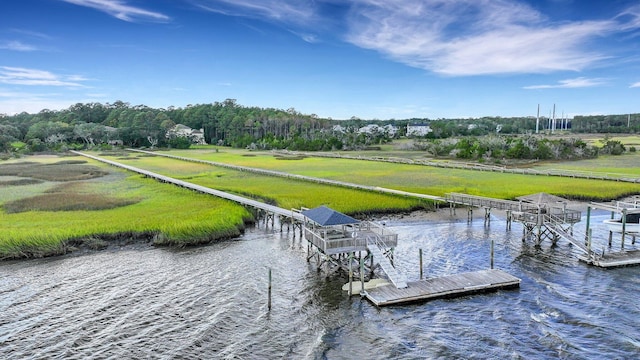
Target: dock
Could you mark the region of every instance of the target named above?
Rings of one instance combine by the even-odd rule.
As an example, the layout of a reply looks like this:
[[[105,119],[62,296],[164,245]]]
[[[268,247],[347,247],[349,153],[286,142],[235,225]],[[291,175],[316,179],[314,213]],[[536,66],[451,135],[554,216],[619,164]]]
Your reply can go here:
[[[606,253],[603,255],[595,257],[579,256],[579,260],[589,264],[604,268],[609,268],[629,266],[636,266],[640,264],[640,250],[629,250],[631,251],[614,252]]]
[[[495,269],[489,269],[472,272],[469,272],[410,282],[407,283],[408,287],[400,289],[392,285],[382,286],[364,291],[364,296],[375,305],[379,307],[426,301],[441,298],[457,297],[482,292],[495,291],[501,289],[517,288],[520,284],[521,280],[501,270]]]

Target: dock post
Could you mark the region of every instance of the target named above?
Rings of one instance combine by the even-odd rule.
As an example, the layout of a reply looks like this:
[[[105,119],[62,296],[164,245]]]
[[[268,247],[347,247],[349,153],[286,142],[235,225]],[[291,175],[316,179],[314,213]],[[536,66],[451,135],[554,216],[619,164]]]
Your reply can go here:
[[[272,271],[270,267],[268,270],[268,309],[270,312],[272,305],[271,299],[272,297]]]
[[[624,249],[625,238],[626,228],[626,213],[627,213],[626,209],[623,209],[622,212],[622,229],[621,244],[621,248]]]
[[[420,274],[420,280],[424,279],[423,278],[423,251],[421,247],[419,250],[419,256]]]
[[[511,229],[512,215],[511,210],[507,210],[507,218],[506,227],[506,231],[510,231]]]
[[[360,257],[360,274],[361,288],[360,295],[364,297],[364,259],[361,255]]]
[[[491,241],[490,252],[490,268],[493,269],[494,267],[494,241],[495,241],[492,237]]]
[[[467,213],[469,214],[467,214],[468,216],[468,220],[467,218],[468,223],[472,222],[473,212],[472,208],[470,207],[469,206]]]
[[[349,260],[349,268],[348,266],[349,272],[349,289],[348,293],[349,297],[352,296],[353,293],[352,288],[353,272],[352,268],[353,252],[350,252],[348,262]]]
[[[485,227],[489,225],[490,223],[490,216],[491,208],[485,207],[484,221],[484,225]]]
[[[592,229],[589,229],[588,233],[587,234],[587,251],[589,256],[591,255],[591,251],[592,237]]]
[[[589,233],[590,225],[590,220],[591,208],[589,205],[587,208],[586,225],[585,235]],[[585,237],[585,245],[588,240],[588,234],[586,239]]]
[[[370,277],[372,277],[374,272],[374,258],[373,254],[370,253],[369,255],[370,259]]]

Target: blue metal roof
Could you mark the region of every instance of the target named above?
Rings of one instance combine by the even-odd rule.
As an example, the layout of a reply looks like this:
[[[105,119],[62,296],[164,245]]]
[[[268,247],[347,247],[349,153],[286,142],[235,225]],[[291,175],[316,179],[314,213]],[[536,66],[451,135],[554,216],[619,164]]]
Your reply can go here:
[[[325,206],[320,206],[320,207],[308,210],[302,211],[303,215],[322,226],[342,225],[353,224],[359,223],[360,221],[349,216],[329,208]]]

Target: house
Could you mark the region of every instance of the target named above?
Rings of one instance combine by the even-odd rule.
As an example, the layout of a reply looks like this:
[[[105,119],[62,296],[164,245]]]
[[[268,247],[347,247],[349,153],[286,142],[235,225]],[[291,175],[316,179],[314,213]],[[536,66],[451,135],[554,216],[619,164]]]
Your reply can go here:
[[[197,144],[201,144],[206,145],[204,134],[204,130],[202,129],[196,130],[182,124],[178,124],[173,127],[166,132],[166,138],[185,137],[190,139],[192,143]]]
[[[384,134],[390,137],[394,137],[398,131],[397,127],[390,124],[385,125],[381,126],[374,124],[369,124],[359,129],[357,133],[376,134]]]
[[[429,124],[425,123],[420,123],[418,124],[408,124],[407,127],[407,131],[406,136],[409,137],[413,136],[416,137],[420,137],[425,136],[432,132],[433,130],[431,129]]]

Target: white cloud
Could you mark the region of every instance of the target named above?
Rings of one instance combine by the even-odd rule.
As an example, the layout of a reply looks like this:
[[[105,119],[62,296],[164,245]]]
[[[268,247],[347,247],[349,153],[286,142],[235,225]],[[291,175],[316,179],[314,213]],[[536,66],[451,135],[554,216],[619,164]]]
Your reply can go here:
[[[608,35],[640,28],[640,6],[629,8],[613,19],[585,21],[553,21],[523,1],[509,0],[325,0],[308,1],[288,0],[190,0],[200,8],[228,15],[270,20],[295,28],[292,32],[309,42],[318,41],[313,32],[325,31],[333,26],[335,31],[346,31],[343,35],[347,41],[359,47],[374,50],[394,60],[408,65],[444,75],[459,76],[495,74],[544,73],[559,71],[581,71],[610,57],[594,50],[593,42]]]
[[[600,86],[606,84],[606,80],[599,78],[591,78],[579,77],[572,79],[561,80],[556,84],[534,85],[522,87],[525,89],[539,89],[562,88],[580,88],[593,87]]]
[[[630,88],[635,88],[640,87],[640,82],[637,82],[632,84],[631,83]]]
[[[454,76],[511,73],[543,73],[562,70],[579,71],[605,58],[605,56],[588,50],[587,42],[614,30],[618,25],[614,20],[551,23],[540,13],[527,5],[512,1],[498,0],[441,0],[425,1],[421,0],[397,1],[357,0],[360,5],[352,15],[351,29],[347,40],[358,46],[378,51],[397,61],[416,67],[442,74]]]
[[[0,49],[16,51],[21,51],[26,52],[39,50],[36,47],[28,44],[23,43],[19,41],[9,41],[3,44],[0,44]]]
[[[232,16],[238,16],[256,18],[266,18],[280,22],[289,24],[294,23],[305,23],[311,18],[315,16],[314,8],[309,6],[310,3],[296,0],[191,0],[195,5],[204,10],[210,11]]]
[[[0,83],[16,85],[39,86],[53,86],[76,87],[86,87],[79,82],[87,80],[83,77],[78,75],[57,75],[47,71],[35,69],[22,68],[16,67],[0,66]]]
[[[124,0],[61,0],[69,3],[81,6],[92,8],[106,13],[121,20],[129,22],[133,22],[137,20],[166,21],[170,21],[170,17],[161,13],[151,11],[129,5],[128,6]]]

